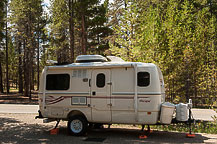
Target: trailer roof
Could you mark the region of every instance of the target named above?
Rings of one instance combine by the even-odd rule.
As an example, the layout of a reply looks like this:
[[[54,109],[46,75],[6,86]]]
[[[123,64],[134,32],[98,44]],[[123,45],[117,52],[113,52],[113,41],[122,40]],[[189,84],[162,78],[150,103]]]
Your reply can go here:
[[[82,68],[112,68],[117,67],[115,68],[122,67],[133,67],[136,63],[137,67],[156,67],[156,65],[152,63],[148,63],[134,62],[89,62],[87,63],[75,63],[64,65],[51,66],[47,66],[48,69],[65,69]]]

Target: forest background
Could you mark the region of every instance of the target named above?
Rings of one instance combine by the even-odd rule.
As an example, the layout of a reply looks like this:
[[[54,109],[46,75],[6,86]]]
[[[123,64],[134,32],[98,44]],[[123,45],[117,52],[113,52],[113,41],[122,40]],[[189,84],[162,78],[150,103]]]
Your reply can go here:
[[[163,72],[166,90],[166,96],[167,100],[175,103],[180,102],[186,102],[189,98],[193,99],[194,107],[210,107],[217,106],[217,37],[217,0],[116,0],[112,1],[106,0],[102,1],[98,0],[50,0],[49,5],[45,4],[42,0],[0,0],[0,93],[4,93],[8,94],[12,92],[20,93],[31,99],[31,93],[38,90],[39,84],[39,77],[42,70],[46,64],[47,60],[55,60],[59,63],[73,63],[77,55],[85,54],[99,54],[104,56],[111,55],[118,56],[127,61],[151,62],[157,64]]]

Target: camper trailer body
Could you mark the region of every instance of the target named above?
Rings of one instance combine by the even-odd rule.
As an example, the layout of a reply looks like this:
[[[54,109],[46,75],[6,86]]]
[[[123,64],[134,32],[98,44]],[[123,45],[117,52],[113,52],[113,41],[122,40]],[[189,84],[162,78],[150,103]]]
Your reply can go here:
[[[159,121],[160,106],[165,100],[164,80],[161,72],[157,65],[151,63],[131,62],[112,62],[95,62],[75,63],[66,65],[54,66],[46,66],[43,71],[40,79],[39,98],[39,103],[40,111],[44,119],[45,118],[50,118],[68,120],[71,116],[78,115],[82,115],[90,123],[94,123],[111,124],[115,123],[122,124],[155,124]]]

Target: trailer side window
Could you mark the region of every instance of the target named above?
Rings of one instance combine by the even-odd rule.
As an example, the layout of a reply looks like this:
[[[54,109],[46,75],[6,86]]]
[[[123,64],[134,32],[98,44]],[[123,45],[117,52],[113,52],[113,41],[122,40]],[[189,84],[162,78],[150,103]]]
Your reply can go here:
[[[137,85],[141,87],[145,87],[149,85],[150,83],[150,74],[147,72],[138,72],[137,75]]]
[[[97,74],[96,83],[97,87],[101,88],[105,86],[105,74],[101,73],[99,74]]]
[[[70,77],[69,74],[48,74],[46,78],[46,90],[68,90],[69,88]]]

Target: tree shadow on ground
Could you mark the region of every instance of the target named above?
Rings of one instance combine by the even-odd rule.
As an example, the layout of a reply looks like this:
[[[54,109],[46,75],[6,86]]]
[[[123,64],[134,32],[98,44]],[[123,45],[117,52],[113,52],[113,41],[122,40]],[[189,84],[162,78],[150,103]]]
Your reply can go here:
[[[12,118],[0,118],[0,127],[1,125],[0,132],[0,139],[1,143],[40,143],[45,142],[50,140],[48,139],[47,139],[46,135],[48,135],[48,134],[45,130],[49,128],[48,126],[44,126],[36,124],[29,124],[23,123]]]
[[[84,140],[88,138],[102,138],[106,139],[102,142],[109,143],[204,143],[204,140],[210,139],[199,134],[196,135],[196,138],[186,138],[184,133],[175,132],[153,131],[153,133],[149,134],[147,139],[139,139],[139,135],[145,134],[137,129],[116,128],[92,129],[88,129],[87,135],[79,137],[69,136],[67,132],[67,127],[62,125],[59,128],[59,133],[56,135],[50,135],[49,130],[53,128],[51,125],[33,124],[27,124],[12,118],[0,118],[0,142],[3,143],[30,143],[68,143],[92,143]],[[96,142],[91,141],[95,144]]]
[[[199,134],[196,134],[195,138],[186,138],[186,133],[174,132],[158,131],[154,131],[151,133],[143,132],[139,130],[132,129],[114,128],[110,128],[112,129],[93,130],[92,129],[89,133],[89,137],[96,135],[99,137],[107,137],[106,143],[107,142],[111,142],[110,140],[111,138],[118,143],[118,141],[121,143],[146,143],[144,142],[151,143],[204,143],[204,140],[208,140],[210,138],[206,137],[205,137]],[[148,137],[145,139],[139,139],[140,134],[141,135],[145,135]]]

